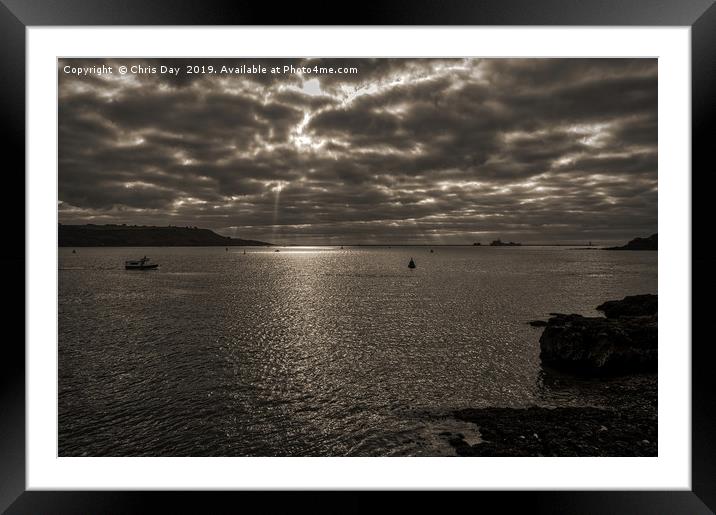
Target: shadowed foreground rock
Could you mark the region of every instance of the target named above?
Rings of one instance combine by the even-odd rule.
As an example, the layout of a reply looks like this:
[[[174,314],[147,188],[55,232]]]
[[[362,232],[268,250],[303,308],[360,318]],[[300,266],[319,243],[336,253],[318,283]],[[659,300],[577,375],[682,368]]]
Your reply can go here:
[[[476,424],[481,442],[470,444],[459,434],[449,434],[448,442],[459,456],[658,456],[658,426],[657,422],[658,380],[656,374],[639,372],[657,371],[657,326],[658,304],[656,295],[639,295],[601,304],[597,309],[605,313],[606,318],[556,314],[548,320],[540,340],[541,356],[545,373],[553,368],[568,372],[564,377],[594,385],[607,386],[609,393],[595,405],[562,407],[536,406],[525,408],[491,408],[463,409],[453,413],[456,419]],[[560,388],[560,381],[555,381],[556,388]]]
[[[575,314],[567,315],[557,314],[549,319],[540,340],[540,355],[543,364],[560,370],[581,374],[620,374],[650,371],[656,371],[658,352],[657,295],[640,295],[626,298],[620,301],[609,301],[597,307],[608,317],[585,317]]]
[[[596,309],[604,313],[607,318],[614,318],[642,316],[655,316],[658,312],[658,296],[651,294],[628,296],[621,300],[608,301],[601,304]]]
[[[657,437],[656,407],[641,410],[613,410],[589,407],[572,407],[556,408],[534,407],[522,409],[500,408],[466,409],[454,413],[457,419],[474,423],[478,426],[483,442],[471,446],[457,437],[450,440],[458,456],[656,456],[658,452]]]

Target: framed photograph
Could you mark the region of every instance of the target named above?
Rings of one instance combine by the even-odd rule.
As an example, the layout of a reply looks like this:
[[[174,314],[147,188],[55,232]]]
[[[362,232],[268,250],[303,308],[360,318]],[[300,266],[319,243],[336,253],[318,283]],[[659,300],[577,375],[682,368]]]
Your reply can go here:
[[[203,510],[213,490],[331,490],[374,490],[467,490],[510,509],[596,513],[710,513],[716,506],[710,347],[694,330],[703,307],[691,299],[712,280],[692,242],[706,215],[697,211],[713,130],[716,12],[713,2],[546,2],[470,3],[367,6],[347,26],[313,6],[300,13],[218,3],[63,2],[3,2],[2,33],[5,155],[16,156],[18,203],[7,209],[12,241],[25,240],[25,249],[8,249],[7,268],[25,268],[25,277],[9,272],[26,302],[9,307],[8,318],[25,319],[23,347],[13,338],[3,374],[0,507],[11,513],[131,512],[139,491],[200,491]],[[24,235],[12,221],[25,212]]]

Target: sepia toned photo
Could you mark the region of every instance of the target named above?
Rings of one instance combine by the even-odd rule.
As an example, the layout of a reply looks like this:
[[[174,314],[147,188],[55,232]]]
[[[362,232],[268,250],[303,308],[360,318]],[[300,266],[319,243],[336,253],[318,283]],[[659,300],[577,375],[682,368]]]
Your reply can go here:
[[[635,456],[657,456],[658,269],[657,58],[593,58],[260,58],[71,58],[58,60],[58,456]]]

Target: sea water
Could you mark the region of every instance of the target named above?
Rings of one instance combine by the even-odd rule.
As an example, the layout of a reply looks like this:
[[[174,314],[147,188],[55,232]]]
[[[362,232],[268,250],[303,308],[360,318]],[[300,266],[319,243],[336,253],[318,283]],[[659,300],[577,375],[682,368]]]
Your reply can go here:
[[[468,247],[407,247],[337,247],[227,248],[98,248],[58,249],[58,371],[59,455],[66,456],[335,456],[442,455],[451,450],[438,435],[444,431],[468,431],[448,415],[463,407],[581,404],[587,401],[577,394],[546,395],[539,358],[540,329],[526,323],[559,312],[597,316],[596,305],[628,295],[657,292],[657,253],[604,251],[557,247]],[[126,271],[123,262],[146,255],[161,265],[154,271]],[[418,266],[409,270],[410,257]]]

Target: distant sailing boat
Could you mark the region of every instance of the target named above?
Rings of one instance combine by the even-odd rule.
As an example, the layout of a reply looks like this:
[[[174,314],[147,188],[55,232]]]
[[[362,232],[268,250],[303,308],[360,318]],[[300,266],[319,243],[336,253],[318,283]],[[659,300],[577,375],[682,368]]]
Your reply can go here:
[[[409,268],[413,269],[416,268],[416,265],[412,257],[411,258],[409,262],[408,267]]]

